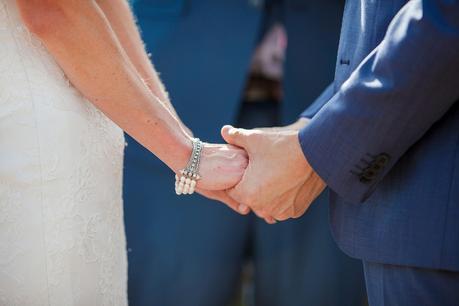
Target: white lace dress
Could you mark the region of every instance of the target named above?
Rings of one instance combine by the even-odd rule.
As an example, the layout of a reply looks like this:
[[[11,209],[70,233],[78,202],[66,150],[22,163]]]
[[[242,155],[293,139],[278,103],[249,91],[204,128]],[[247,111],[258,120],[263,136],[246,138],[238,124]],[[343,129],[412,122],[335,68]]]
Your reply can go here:
[[[39,41],[30,34],[21,21],[14,0],[0,0],[0,305],[57,305],[127,305],[127,267],[122,202],[122,169],[124,142],[123,133],[118,127],[87,101],[69,83],[62,71]]]

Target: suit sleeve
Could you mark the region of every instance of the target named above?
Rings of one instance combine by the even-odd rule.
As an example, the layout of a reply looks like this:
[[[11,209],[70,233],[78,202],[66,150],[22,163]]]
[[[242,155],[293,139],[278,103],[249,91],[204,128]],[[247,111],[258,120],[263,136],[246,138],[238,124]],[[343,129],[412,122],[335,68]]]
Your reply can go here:
[[[381,43],[365,58],[328,102],[315,114],[310,123],[299,134],[299,139],[306,158],[313,168],[332,190],[347,201],[354,203],[364,202],[384,176],[407,150],[428,131],[431,126],[443,116],[459,97],[459,84],[457,80],[459,68],[459,0],[410,0],[398,13],[391,22]]]

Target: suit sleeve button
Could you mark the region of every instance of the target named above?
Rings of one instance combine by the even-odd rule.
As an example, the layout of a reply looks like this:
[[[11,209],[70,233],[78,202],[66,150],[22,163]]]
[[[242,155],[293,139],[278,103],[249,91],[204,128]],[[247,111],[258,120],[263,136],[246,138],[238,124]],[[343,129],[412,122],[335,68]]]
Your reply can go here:
[[[384,166],[389,162],[390,158],[390,156],[386,153],[381,153],[375,158],[374,163],[380,165],[380,166]]]

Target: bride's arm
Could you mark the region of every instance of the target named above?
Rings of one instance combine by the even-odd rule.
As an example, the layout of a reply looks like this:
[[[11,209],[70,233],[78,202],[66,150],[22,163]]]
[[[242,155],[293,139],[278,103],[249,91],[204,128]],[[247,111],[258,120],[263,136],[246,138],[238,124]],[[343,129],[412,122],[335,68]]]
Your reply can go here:
[[[185,167],[191,153],[191,143],[190,138],[181,127],[179,122],[166,106],[150,91],[123,49],[103,12],[94,0],[17,0],[22,17],[28,28],[39,37],[64,71],[72,83],[86,97],[124,130],[157,156],[172,169],[176,171]],[[225,189],[225,185],[236,184],[242,175],[244,166],[247,162],[240,150],[221,147],[208,147],[203,153],[202,171],[210,174],[212,170],[225,175],[207,176],[203,173],[203,180],[199,182],[203,188]]]
[[[134,20],[134,17],[131,11],[127,0],[95,0],[104,13],[110,24],[113,30],[116,34],[123,48],[131,61],[146,84],[154,94],[164,103],[185,129],[187,132],[191,133],[185,125],[181,121],[171,103],[167,92],[146,52],[139,32]]]
[[[121,46],[102,11],[94,1],[86,0],[49,1],[31,0],[17,0],[23,18],[28,28],[39,37],[62,68],[74,86],[80,90],[86,97],[128,133],[134,137],[173,169],[177,169],[184,166],[191,152],[191,143],[188,136],[182,131],[177,120],[163,104],[151,92],[143,82],[136,69]]]

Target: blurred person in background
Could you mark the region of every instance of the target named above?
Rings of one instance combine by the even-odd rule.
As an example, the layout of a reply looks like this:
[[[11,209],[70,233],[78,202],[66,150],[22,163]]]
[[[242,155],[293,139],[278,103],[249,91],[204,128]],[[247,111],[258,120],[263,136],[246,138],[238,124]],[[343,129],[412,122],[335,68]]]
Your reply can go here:
[[[237,293],[244,264],[250,262],[253,269],[254,290],[246,304],[267,305],[361,305],[365,298],[362,269],[359,263],[340,252],[333,241],[328,227],[327,194],[323,195],[304,217],[272,226],[253,215],[246,217],[235,214],[224,206],[198,196],[178,198],[171,187],[172,181],[162,179],[169,170],[129,137],[125,161],[125,215],[129,253],[129,298],[131,305],[192,306],[217,306],[230,304]],[[137,0],[132,4],[148,50],[153,56],[155,65],[172,96],[171,100],[184,122],[198,135],[206,141],[221,141],[219,131],[221,126],[230,122],[245,128],[277,126],[294,121],[299,113],[315,100],[317,94],[332,80],[342,11],[342,1],[297,0],[275,1],[238,0],[224,1],[198,0]]]

